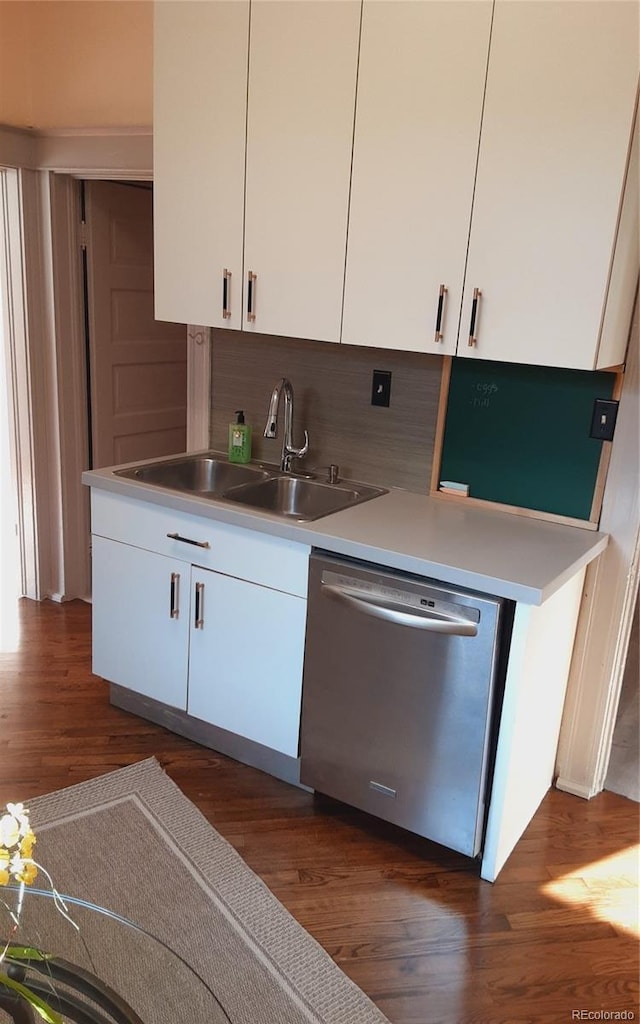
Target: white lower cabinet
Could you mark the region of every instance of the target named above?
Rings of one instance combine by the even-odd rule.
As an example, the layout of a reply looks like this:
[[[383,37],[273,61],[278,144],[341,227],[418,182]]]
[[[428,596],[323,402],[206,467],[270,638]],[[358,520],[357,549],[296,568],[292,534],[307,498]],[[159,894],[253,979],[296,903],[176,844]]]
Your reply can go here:
[[[308,546],[108,494],[92,494],[93,543],[93,671],[113,683],[207,723],[294,758],[298,751],[306,609]],[[192,563],[195,558],[208,563],[208,569]]]
[[[105,679],[176,708],[186,710],[189,638],[189,565],[169,557],[94,535],[92,545],[93,587],[93,671]]]
[[[218,573],[192,567],[192,603],[198,587],[199,621],[193,610],[191,618],[190,657],[187,710],[190,715],[293,757],[297,757],[298,747],[306,606],[305,599]]]

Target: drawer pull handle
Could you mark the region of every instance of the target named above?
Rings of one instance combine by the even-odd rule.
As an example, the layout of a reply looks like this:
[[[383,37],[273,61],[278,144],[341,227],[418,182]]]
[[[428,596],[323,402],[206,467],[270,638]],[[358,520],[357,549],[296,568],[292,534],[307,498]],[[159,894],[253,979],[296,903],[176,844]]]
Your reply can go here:
[[[257,276],[254,272],[250,271],[248,272],[247,295],[247,321],[252,322],[256,321],[256,316],[254,308]]]
[[[468,346],[472,347],[476,345],[477,341],[477,338],[475,334],[477,313],[478,311],[480,299],[482,295],[482,291],[478,288],[474,288],[472,305],[471,318],[469,332]]]
[[[180,574],[175,572],[171,572],[170,589],[170,617],[176,620],[179,616],[179,586]]]
[[[203,610],[204,612],[204,583],[198,582],[195,585],[195,620],[194,624],[196,629],[202,629],[204,625]]]
[[[209,542],[205,542],[199,541],[182,536],[176,532],[177,533],[167,533],[167,538],[175,540],[195,546],[202,548],[209,549],[210,547]]]
[[[439,292],[435,330],[435,343],[439,343],[443,341],[442,322],[445,300],[448,290],[446,286],[443,283],[440,287]]]
[[[223,273],[222,318],[227,319],[231,317],[230,300],[231,283],[232,273],[226,268],[224,268]]]

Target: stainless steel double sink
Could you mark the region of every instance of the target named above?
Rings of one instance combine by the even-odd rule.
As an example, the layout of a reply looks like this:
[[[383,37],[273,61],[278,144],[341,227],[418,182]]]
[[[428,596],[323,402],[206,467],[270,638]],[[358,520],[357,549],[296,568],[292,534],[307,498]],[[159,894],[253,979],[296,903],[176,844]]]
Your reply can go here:
[[[227,462],[221,454],[198,454],[114,471],[115,475],[183,493],[232,502],[251,508],[304,522],[308,522],[361,503],[386,493],[386,489],[349,480],[332,483],[308,476],[284,473],[263,464],[239,464]]]

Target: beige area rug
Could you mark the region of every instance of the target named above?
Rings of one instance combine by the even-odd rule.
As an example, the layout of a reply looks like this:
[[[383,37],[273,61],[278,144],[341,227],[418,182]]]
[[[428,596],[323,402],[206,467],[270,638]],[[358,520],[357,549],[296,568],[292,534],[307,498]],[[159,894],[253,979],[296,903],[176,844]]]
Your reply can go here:
[[[161,939],[161,943],[112,919],[73,904],[68,907],[80,929],[79,933],[56,912],[51,900],[30,894],[25,901],[24,935],[94,973],[121,994],[146,1024],[373,1024],[389,1022],[361,990],[355,986],[182,793],[153,758],[93,780],[30,801],[31,820],[37,835],[36,859],[50,871],[58,891],[89,900],[131,920]]]

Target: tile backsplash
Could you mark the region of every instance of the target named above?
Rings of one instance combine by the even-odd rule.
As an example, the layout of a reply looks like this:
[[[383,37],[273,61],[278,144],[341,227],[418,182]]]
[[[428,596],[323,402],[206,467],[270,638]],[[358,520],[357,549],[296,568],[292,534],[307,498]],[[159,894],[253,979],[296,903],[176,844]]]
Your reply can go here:
[[[235,421],[234,410],[243,409],[253,435],[252,457],[275,463],[279,462],[282,440],[282,409],[277,440],[262,437],[272,390],[279,378],[288,377],[294,389],[294,445],[301,446],[306,428],[310,438],[310,452],[297,466],[305,470],[328,467],[329,463],[339,464],[341,476],[423,493],[429,490],[443,358],[436,356],[212,329],[211,429],[210,444],[215,450],[227,449],[229,423]],[[371,406],[372,375],[374,368],[392,373],[390,407]]]

